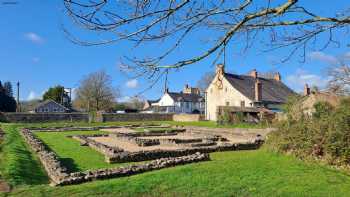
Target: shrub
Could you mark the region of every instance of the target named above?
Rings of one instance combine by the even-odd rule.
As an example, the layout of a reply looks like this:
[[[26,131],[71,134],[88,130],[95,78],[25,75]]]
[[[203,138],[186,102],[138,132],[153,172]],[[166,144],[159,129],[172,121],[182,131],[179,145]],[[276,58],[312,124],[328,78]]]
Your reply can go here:
[[[222,125],[227,125],[231,123],[231,118],[229,110],[225,109],[224,109],[222,113],[220,113],[217,120],[217,124]]]
[[[279,123],[277,131],[271,133],[269,136],[266,144],[268,148],[274,151],[291,153],[301,158],[321,159],[330,164],[343,165],[350,165],[350,99],[348,98],[343,100],[337,107],[332,107],[328,102],[319,102],[314,105],[315,110],[311,116],[304,115],[299,107],[302,100],[295,99],[287,104],[289,105],[285,107],[288,119]]]

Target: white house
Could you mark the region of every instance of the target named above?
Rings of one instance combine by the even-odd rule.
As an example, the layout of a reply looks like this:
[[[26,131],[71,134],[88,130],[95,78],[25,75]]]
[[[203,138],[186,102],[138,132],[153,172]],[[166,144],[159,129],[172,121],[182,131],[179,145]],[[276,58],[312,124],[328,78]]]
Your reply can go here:
[[[200,95],[200,90],[197,88],[193,88],[186,85],[183,91],[181,92],[169,92],[167,88],[163,96],[156,102],[151,103],[151,107],[156,108],[158,112],[173,113],[204,113],[205,106],[205,102],[203,96]]]
[[[254,70],[248,75],[239,75],[226,73],[224,69],[224,65],[218,64],[216,70],[216,75],[206,91],[206,119],[216,121],[220,112],[220,109],[229,108],[234,113],[238,112],[249,113],[255,113],[255,115],[263,110],[267,110],[272,111],[278,109],[278,106],[286,102],[288,96],[296,94],[282,82],[280,74],[276,72],[272,79],[264,78],[258,76],[258,72]]]

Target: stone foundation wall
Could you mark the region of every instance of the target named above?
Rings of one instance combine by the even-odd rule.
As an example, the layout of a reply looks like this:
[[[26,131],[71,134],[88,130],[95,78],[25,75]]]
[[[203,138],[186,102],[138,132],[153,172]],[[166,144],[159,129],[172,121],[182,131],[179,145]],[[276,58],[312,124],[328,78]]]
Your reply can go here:
[[[254,143],[244,144],[232,144],[226,143],[221,145],[206,147],[202,147],[200,146],[196,147],[192,147],[174,150],[160,150],[162,149],[156,150],[147,151],[131,152],[121,152],[116,154],[112,157],[109,157],[108,160],[109,163],[135,162],[151,160],[162,158],[171,157],[178,157],[186,155],[193,154],[197,152],[203,153],[207,153],[223,151],[247,150],[253,150],[257,149],[261,146],[262,142],[258,141]]]
[[[88,171],[71,173],[65,168],[59,160],[56,154],[48,149],[43,142],[33,135],[32,131],[28,129],[22,129],[21,134],[26,142],[38,156],[40,160],[52,182],[50,185],[55,186],[62,185],[66,185],[77,184],[90,181],[127,176],[163,168],[190,163],[211,160],[208,154],[197,153],[181,157],[171,158],[164,158],[141,164],[123,167],[107,169],[89,170]]]
[[[94,135],[78,135],[72,136],[72,138],[77,140],[80,141],[81,145],[84,146],[88,146],[97,151],[101,153],[107,157],[111,157],[116,154],[122,152],[124,152],[124,150],[120,148],[114,147],[109,146],[98,142],[94,140],[89,138],[90,137],[104,137],[108,136],[108,134],[102,135],[104,134],[96,134]]]
[[[98,180],[104,179],[115,178],[134,175],[145,172],[159,169],[192,163],[204,161],[209,161],[210,159],[209,154],[196,153],[194,154],[188,155],[180,157],[170,158],[163,158],[148,162],[143,164],[131,165],[126,167],[122,167],[109,169],[104,169],[92,170],[83,172],[71,173],[70,176],[60,182],[56,183],[56,185],[69,185]]]

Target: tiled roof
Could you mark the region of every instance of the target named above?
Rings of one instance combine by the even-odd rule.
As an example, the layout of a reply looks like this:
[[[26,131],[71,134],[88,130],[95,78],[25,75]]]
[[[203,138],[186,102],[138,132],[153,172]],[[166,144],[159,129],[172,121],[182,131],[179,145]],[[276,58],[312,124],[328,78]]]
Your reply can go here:
[[[169,96],[175,101],[190,102],[197,102],[204,101],[204,99],[201,95],[195,94],[189,94],[173,92],[168,92]]]
[[[54,101],[54,100],[49,99],[47,100],[46,100],[38,104],[35,108],[36,109],[40,107],[44,106],[49,103],[53,103],[57,105],[58,105],[66,110],[70,110],[68,108]]]
[[[261,102],[284,103],[285,103],[288,97],[296,93],[288,87],[282,82],[274,79],[269,79],[257,77],[262,85],[262,98]],[[256,80],[254,77],[245,75],[239,75],[227,73],[225,73],[224,76],[234,88],[235,88],[241,93],[247,97],[252,100],[255,100],[255,84]]]

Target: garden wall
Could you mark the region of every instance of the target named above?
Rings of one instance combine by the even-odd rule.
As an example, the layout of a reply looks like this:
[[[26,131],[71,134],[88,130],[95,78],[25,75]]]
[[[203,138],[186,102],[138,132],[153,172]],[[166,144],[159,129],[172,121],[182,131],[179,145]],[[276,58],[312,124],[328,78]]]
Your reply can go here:
[[[63,121],[68,122],[89,122],[89,113],[0,113],[0,121],[6,122],[19,123],[29,123],[52,122]],[[173,114],[163,114],[157,113],[153,114],[131,113],[123,114],[107,113],[98,114],[97,122],[117,122],[122,121],[126,122],[139,121],[169,121],[173,120]]]
[[[173,115],[175,114],[154,113],[150,114],[142,113],[133,113],[123,114],[107,113],[103,113],[105,114],[101,114],[102,118],[102,122],[115,122],[120,121],[124,122],[139,121],[172,121],[173,119]]]
[[[79,121],[83,121],[87,122],[89,117],[87,113],[3,113],[5,121],[8,122],[16,123],[20,122],[29,123],[45,122],[62,121],[72,122]]]

